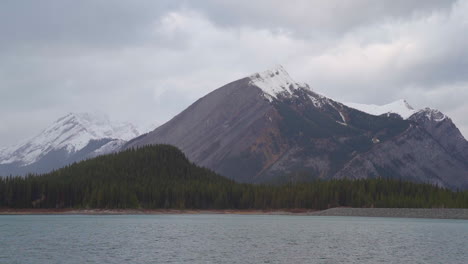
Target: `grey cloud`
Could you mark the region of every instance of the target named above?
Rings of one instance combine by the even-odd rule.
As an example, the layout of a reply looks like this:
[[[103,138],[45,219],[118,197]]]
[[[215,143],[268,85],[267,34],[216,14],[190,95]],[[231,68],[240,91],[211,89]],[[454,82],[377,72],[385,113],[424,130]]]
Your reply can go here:
[[[199,9],[219,24],[227,26],[256,26],[264,28],[288,28],[302,36],[311,37],[316,37],[320,34],[331,35],[341,34],[356,28],[376,23],[390,19],[404,19],[433,12],[435,10],[449,10],[455,0],[442,1],[434,0],[423,1],[415,0],[396,0],[392,1],[378,0],[331,0],[327,1],[307,0],[288,1],[276,0],[262,0],[258,1],[244,0],[233,1],[225,0],[207,0]]]
[[[296,81],[307,82],[316,90],[339,100],[367,103],[386,103],[394,99],[406,98],[417,107],[433,106],[449,114],[467,136],[468,130],[467,109],[463,100],[468,95],[467,52],[468,40],[467,34],[468,1],[376,1],[370,0],[348,1],[297,1],[293,4],[282,1],[153,1],[147,0],[127,1],[84,0],[10,1],[0,2],[0,146],[6,145],[33,134],[57,118],[71,111],[101,111],[120,121],[129,120],[139,124],[145,124],[165,121],[203,95],[226,83],[277,64],[283,64]]]
[[[309,64],[301,74],[320,88],[336,96],[343,96],[342,90],[347,89],[351,91],[345,95],[350,99],[378,100],[383,103],[390,98],[397,97],[409,89],[425,91],[440,90],[444,85],[468,82],[468,77],[465,73],[468,65],[468,52],[465,48],[468,44],[468,39],[463,32],[467,30],[466,15],[468,8],[468,3],[465,1],[455,5],[448,11],[429,14],[425,17],[419,17],[391,23],[387,22],[377,27],[380,38],[375,36],[375,26],[351,32],[344,37],[335,40],[335,45],[322,51],[319,55],[309,57],[305,62]],[[310,72],[311,76],[305,76]]]
[[[1,2],[0,15],[0,47],[5,48],[23,47],[26,51],[40,47],[58,46],[63,43],[72,47],[85,45],[89,48],[97,48],[108,49],[112,47],[140,43],[147,39],[147,27],[151,26],[153,20],[167,11],[178,6],[176,2],[167,0],[156,1],[92,0],[75,1],[71,0],[23,1],[7,1]]]

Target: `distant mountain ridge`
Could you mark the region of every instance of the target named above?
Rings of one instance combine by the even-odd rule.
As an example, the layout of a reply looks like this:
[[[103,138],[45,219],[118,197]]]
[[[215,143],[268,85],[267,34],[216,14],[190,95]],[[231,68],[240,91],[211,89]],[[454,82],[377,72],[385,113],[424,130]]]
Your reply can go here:
[[[427,182],[454,189],[468,188],[468,165],[466,141],[450,119],[429,110],[416,111],[404,100],[381,107],[358,104],[343,104],[312,91],[308,85],[294,82],[283,67],[279,66],[232,82],[204,96],[168,122],[149,133],[130,141],[124,148],[163,143],[177,146],[194,162],[235,180],[247,182],[296,181],[317,179],[390,177],[422,182]],[[445,137],[448,132],[451,136]]]
[[[65,116],[58,119],[50,126],[37,135],[19,144],[6,148],[0,149],[0,175],[35,173],[41,173],[62,167],[73,162],[92,157],[112,152],[120,148],[126,141],[141,134],[131,123],[113,123],[105,116],[96,114],[84,113],[70,113]]]

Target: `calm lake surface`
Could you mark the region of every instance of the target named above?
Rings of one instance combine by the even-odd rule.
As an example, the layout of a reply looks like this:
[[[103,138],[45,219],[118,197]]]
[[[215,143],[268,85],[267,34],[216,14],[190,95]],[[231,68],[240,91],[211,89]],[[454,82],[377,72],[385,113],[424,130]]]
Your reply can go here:
[[[77,215],[31,215],[27,216],[0,216],[0,263],[175,263],[468,263],[468,220],[443,220],[387,218],[250,215],[119,215],[115,216]]]

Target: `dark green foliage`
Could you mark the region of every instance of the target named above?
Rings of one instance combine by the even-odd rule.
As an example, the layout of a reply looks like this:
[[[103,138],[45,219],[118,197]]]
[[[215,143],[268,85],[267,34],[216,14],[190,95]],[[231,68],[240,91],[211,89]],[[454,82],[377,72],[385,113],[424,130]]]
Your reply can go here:
[[[277,209],[298,208],[321,209],[339,206],[368,207],[445,207],[464,208],[468,207],[468,192],[454,192],[426,184],[420,184],[384,179],[315,181],[308,183],[296,183],[279,186],[239,184],[220,176],[209,170],[195,166],[176,148],[168,145],[160,145],[139,148],[80,162],[48,174],[38,176],[18,177],[9,177],[0,179],[0,208],[164,208],[187,209]]]

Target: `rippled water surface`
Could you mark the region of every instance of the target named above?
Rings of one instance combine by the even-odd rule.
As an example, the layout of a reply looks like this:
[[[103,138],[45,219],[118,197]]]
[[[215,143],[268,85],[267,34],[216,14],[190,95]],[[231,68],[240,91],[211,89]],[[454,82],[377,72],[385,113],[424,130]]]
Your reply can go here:
[[[468,263],[468,220],[440,220],[418,219],[338,217],[250,215],[156,215],[84,216],[48,215],[50,216],[0,216],[0,263],[181,263],[440,263]]]

